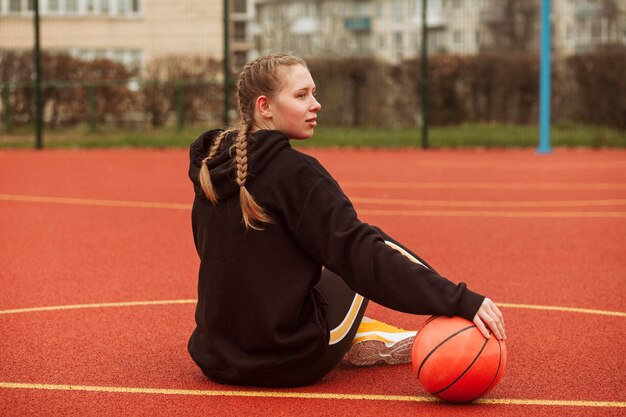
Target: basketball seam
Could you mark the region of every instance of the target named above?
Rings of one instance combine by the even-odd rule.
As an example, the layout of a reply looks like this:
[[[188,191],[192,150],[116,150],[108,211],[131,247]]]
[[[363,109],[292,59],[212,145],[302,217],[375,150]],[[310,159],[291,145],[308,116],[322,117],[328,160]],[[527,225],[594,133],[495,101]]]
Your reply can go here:
[[[433,395],[437,395],[442,393],[453,386],[455,384],[464,376],[478,359],[486,346],[489,340],[490,339],[486,339],[483,345],[478,353],[470,364],[464,371],[461,375],[456,378],[452,383],[443,389],[437,392],[433,393]]]
[[[421,363],[417,373],[417,378],[419,379],[421,372],[422,368],[431,355],[433,355],[435,351],[448,341],[459,334],[474,327],[475,327],[475,325],[471,325],[456,332],[445,339],[432,349],[426,356]]]
[[[491,382],[488,386],[477,398],[481,397],[483,395],[491,389],[497,377],[502,364],[502,348],[500,340],[497,340],[499,349],[499,357],[498,366]]]
[[[420,329],[425,327],[426,325],[435,320],[441,317],[442,316],[431,316],[421,325]]]

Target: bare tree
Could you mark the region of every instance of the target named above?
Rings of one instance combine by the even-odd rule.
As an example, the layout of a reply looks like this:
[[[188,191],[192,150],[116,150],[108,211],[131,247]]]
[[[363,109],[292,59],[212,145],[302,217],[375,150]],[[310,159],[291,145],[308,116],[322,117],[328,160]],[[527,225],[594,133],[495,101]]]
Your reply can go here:
[[[600,15],[602,20],[607,21],[608,43],[611,44],[615,44],[619,42],[619,35],[617,25],[617,20],[620,12],[619,8],[617,4],[617,0],[603,0],[602,2]]]
[[[485,15],[490,17],[483,20],[492,40],[483,47],[484,50],[499,51],[531,52],[536,49],[537,41],[537,35],[539,27],[539,15],[540,11],[539,0],[501,0],[497,2],[491,2],[486,6]]]

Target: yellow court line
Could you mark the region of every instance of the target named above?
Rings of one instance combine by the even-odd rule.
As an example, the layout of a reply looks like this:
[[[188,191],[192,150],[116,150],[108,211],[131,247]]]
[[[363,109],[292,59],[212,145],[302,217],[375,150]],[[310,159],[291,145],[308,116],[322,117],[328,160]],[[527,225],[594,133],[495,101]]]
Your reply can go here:
[[[51,384],[19,383],[13,382],[0,382],[0,388],[11,389],[26,389],[64,391],[73,391],[134,394],[181,395],[191,396],[272,398],[295,399],[355,400],[380,401],[427,402],[441,402],[433,397],[394,395],[358,394],[321,393],[277,391],[264,391],[202,390],[180,389],[124,387]],[[531,405],[542,406],[577,407],[626,408],[626,402],[600,401],[521,399],[479,399],[474,403],[485,404],[520,405],[527,406]]]
[[[626,160],[613,160],[613,161],[578,163],[575,165],[550,162],[549,164],[529,164],[485,163],[461,161],[452,161],[448,160],[444,161],[430,160],[416,160],[416,165],[423,167],[462,169],[474,169],[482,171],[495,170],[530,170],[534,171],[541,170],[558,170],[573,171],[597,169],[618,169],[622,167],[626,167]]]
[[[506,303],[502,303],[498,302],[497,305],[500,307],[538,310],[547,311],[551,311],[568,312],[590,314],[602,315],[611,316],[626,317],[626,312],[614,311],[569,307],[541,305],[519,304]]]
[[[185,304],[193,304],[198,301],[195,299],[176,299],[174,300],[139,301],[123,302],[97,303],[87,304],[77,304],[67,305],[49,306],[25,308],[5,310],[0,310],[0,315],[7,314],[13,314],[28,313],[67,310],[100,308],[121,307],[147,306],[158,305]]]
[[[93,206],[122,207],[154,208],[161,209],[191,210],[191,204],[170,203],[116,200],[77,198],[57,197],[22,195],[0,194],[0,200],[9,201],[14,201],[40,203],[48,203],[69,204]]]
[[[341,181],[340,186],[348,188],[379,188],[388,189],[392,188],[399,189],[459,189],[463,190],[472,189],[493,189],[498,190],[503,189],[507,190],[516,189],[568,190],[574,189],[578,190],[582,189],[587,190],[589,189],[600,190],[626,189],[626,183],[510,183],[504,182],[500,183],[492,182],[390,182],[368,181]]]
[[[524,201],[470,200],[444,200],[410,199],[378,198],[360,197],[350,197],[350,200],[355,203],[385,205],[427,206],[473,207],[569,207],[602,206],[619,206],[626,205],[626,199],[577,200],[544,200]]]
[[[33,313],[38,312],[56,311],[82,309],[121,307],[148,306],[157,305],[186,304],[194,304],[198,301],[195,299],[174,299],[170,300],[140,301],[102,303],[80,304],[34,307],[16,309],[0,310],[0,315],[7,314]],[[498,307],[552,311],[567,312],[611,316],[626,317],[626,312],[583,308],[560,306],[537,305],[512,303],[503,303],[497,302]]]
[[[484,217],[507,218],[622,218],[626,217],[626,211],[545,211],[495,211],[491,210],[483,211],[451,210],[394,210],[372,209],[358,209],[359,215],[388,216],[409,217]]]
[[[449,210],[402,210],[372,209],[361,209],[358,214],[405,217],[409,216],[420,217],[489,217],[520,218],[619,218],[626,217],[626,212],[614,211],[601,211],[597,212],[585,211],[501,211],[489,210],[483,211]],[[41,203],[75,204],[89,206],[130,207],[162,209],[190,210],[191,206],[187,204],[133,201],[54,197],[0,194],[0,200]]]

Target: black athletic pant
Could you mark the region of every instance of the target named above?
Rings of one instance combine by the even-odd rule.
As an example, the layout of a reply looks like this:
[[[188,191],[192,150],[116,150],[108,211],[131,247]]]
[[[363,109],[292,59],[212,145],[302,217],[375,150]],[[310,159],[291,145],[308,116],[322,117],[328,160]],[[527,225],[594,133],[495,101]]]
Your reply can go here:
[[[324,268],[320,281],[314,290],[317,303],[331,331],[329,346],[323,355],[316,361],[309,364],[306,369],[294,369],[294,373],[282,381],[275,381],[272,386],[290,387],[308,385],[313,384],[334,369],[349,350],[359,327],[369,301],[348,287],[341,277],[329,270]],[[410,255],[429,268],[432,269],[428,264],[405,247],[378,228],[374,227],[377,231],[390,246],[405,252],[405,256]]]

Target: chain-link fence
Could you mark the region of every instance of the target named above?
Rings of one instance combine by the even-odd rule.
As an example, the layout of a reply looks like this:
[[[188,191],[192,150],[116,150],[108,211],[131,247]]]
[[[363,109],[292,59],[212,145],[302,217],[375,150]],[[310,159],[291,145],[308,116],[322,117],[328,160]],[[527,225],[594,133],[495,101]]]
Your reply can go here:
[[[431,146],[534,146],[538,145],[540,0],[314,0],[252,0],[231,2],[230,14],[225,16],[217,1],[190,1],[185,12],[195,11],[214,27],[209,40],[219,46],[186,51],[182,44],[187,38],[181,32],[194,21],[170,10],[167,14],[156,0],[126,3],[121,0],[76,1],[77,10],[70,9],[70,1],[52,5],[50,1],[42,1],[42,115],[47,142],[74,132],[141,132],[150,144],[150,137],[167,128],[173,138],[178,130],[187,132],[222,126],[225,113],[232,122],[237,117],[233,109],[224,109],[223,36],[224,16],[230,28],[229,47],[233,71],[229,78],[236,78],[237,68],[247,60],[264,53],[287,52],[305,57],[318,88],[318,99],[323,105],[313,145],[422,146],[423,127],[427,121]],[[552,0],[552,123],[554,145],[626,146],[626,5],[617,0]],[[36,118],[33,52],[0,43],[0,86],[1,94],[0,144],[31,143]],[[112,37],[110,49],[97,21],[92,32],[82,27],[80,33],[93,34],[94,48],[86,41],[78,49],[70,32],[73,24],[88,21],[98,14],[116,18],[107,24],[129,25],[128,19],[137,17],[135,33],[142,33],[128,50]],[[12,24],[29,28],[33,1],[0,2],[0,35]],[[160,22],[159,31],[175,35],[180,47],[163,42],[161,47],[148,42],[151,28],[142,24],[153,19]],[[205,35],[199,30],[188,35],[190,41]],[[171,139],[174,145],[191,139]]]
[[[167,58],[155,60],[145,69],[143,77],[116,61],[104,58],[89,60],[81,60],[66,54],[53,54],[43,53],[42,58],[43,80],[41,84],[42,92],[42,117],[47,135],[51,137],[58,135],[68,136],[68,131],[97,133],[103,131],[128,130],[153,131],[169,126],[180,130],[187,125],[214,124],[222,118],[223,84],[217,80],[219,63],[211,59],[199,59]],[[35,84],[28,80],[34,71],[32,53],[6,53],[0,56],[2,128],[5,143],[16,144],[21,140],[30,141],[33,128],[36,122]]]

